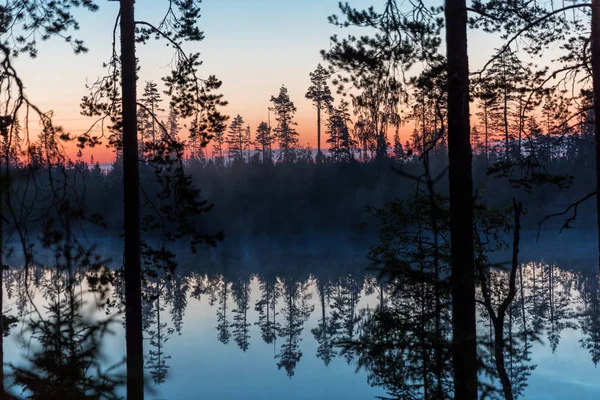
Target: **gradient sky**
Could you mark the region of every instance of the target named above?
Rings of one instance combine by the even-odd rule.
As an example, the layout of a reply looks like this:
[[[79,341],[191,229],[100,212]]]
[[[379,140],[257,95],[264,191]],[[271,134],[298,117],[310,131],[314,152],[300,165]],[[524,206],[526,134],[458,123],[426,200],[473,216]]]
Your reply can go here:
[[[277,94],[282,83],[288,87],[290,96],[298,110],[296,115],[301,144],[316,146],[316,112],[304,95],[310,83],[309,74],[321,60],[319,50],[328,48],[330,35],[337,33],[345,35],[344,31],[329,24],[326,17],[338,11],[338,0],[204,0],[200,25],[207,38],[202,42],[187,45],[187,50],[201,52],[204,63],[199,73],[204,76],[215,74],[223,81],[222,92],[230,103],[225,112],[230,115],[241,114],[254,131],[259,122],[267,119],[270,96]],[[99,1],[100,10],[96,13],[76,12],[82,27],[76,36],[84,39],[90,50],[87,54],[74,56],[67,44],[56,38],[41,44],[38,59],[19,58],[15,63],[27,88],[30,99],[44,110],[53,110],[56,123],[75,133],[83,132],[92,121],[79,115],[79,101],[86,94],[85,83],[93,81],[103,73],[102,62],[107,60],[110,52],[112,30],[119,2]],[[173,51],[162,43],[154,42],[147,46],[137,46],[141,69],[141,80],[152,80],[160,82],[160,77],[170,72],[167,66]],[[157,21],[165,10],[166,2],[159,0],[139,0],[136,5],[137,20],[145,19],[151,22]],[[473,36],[470,43],[476,62],[491,51],[489,38]],[[93,150],[97,160],[104,162],[112,160],[112,152],[103,147]],[[383,4],[383,0],[352,0],[351,4],[360,7]],[[91,151],[86,151],[86,159]]]

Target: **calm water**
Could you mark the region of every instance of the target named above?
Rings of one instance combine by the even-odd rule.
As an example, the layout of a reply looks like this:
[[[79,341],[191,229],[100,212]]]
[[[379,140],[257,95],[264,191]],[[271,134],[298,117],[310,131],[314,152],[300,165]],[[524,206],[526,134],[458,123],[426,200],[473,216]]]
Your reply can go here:
[[[391,393],[401,393],[406,380],[402,374],[420,370],[418,360],[432,358],[433,350],[416,356],[410,352],[421,352],[419,328],[431,333],[433,328],[427,323],[419,324],[432,300],[427,290],[405,288],[395,291],[396,284],[382,283],[366,272],[362,262],[352,266],[325,260],[299,263],[288,262],[261,268],[235,261],[200,268],[187,264],[172,281],[154,280],[145,285],[145,314],[147,370],[153,391],[147,398],[160,399],[255,399],[274,398],[297,399],[371,399]],[[600,371],[595,367],[600,359],[600,278],[594,274],[563,269],[554,264],[535,262],[522,265],[523,280],[517,279],[518,293],[507,318],[506,336],[515,339],[507,359],[507,370],[513,381],[526,384],[523,397],[527,399],[597,399],[600,395]],[[24,315],[32,309],[25,293],[22,269],[6,271],[5,312]],[[20,338],[21,330],[16,326],[4,343],[6,361],[20,363],[27,352]],[[115,324],[115,334],[106,338],[105,349],[110,360],[117,361],[125,354],[122,324]],[[53,283],[53,274],[47,270],[37,272],[39,289],[30,288],[35,304],[41,306],[52,298],[43,287]],[[392,329],[384,325],[373,325],[373,315],[380,306],[393,313],[403,327]],[[489,319],[481,308],[479,322],[482,343],[489,334]],[[493,287],[502,288],[506,279],[505,273],[497,272],[491,278]],[[111,297],[116,304],[107,311],[115,313],[119,305],[119,290],[112,290]],[[93,301],[83,282],[79,289],[89,305]],[[442,318],[438,327],[441,337],[447,332],[448,323]],[[367,346],[344,348],[340,343],[371,343]],[[522,335],[529,331],[536,331],[537,341]],[[486,345],[481,345],[482,358],[486,360]],[[424,381],[417,379],[407,383],[415,383],[422,388]],[[371,347],[375,343],[382,345],[377,349]]]

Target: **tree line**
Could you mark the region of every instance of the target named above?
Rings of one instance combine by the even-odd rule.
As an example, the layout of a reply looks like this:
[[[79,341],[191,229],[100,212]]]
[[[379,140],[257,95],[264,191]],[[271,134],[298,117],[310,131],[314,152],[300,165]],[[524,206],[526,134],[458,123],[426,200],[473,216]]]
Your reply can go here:
[[[133,0],[121,0],[105,75],[92,84],[81,103],[83,115],[94,117],[118,155],[112,178],[66,158],[61,144],[73,143],[82,148],[99,146],[102,138],[91,130],[76,137],[52,123],[52,116],[31,103],[11,59],[18,56],[36,56],[39,42],[54,36],[62,37],[78,54],[87,50],[83,42],[69,34],[79,27],[71,8],[98,9],[94,2],[36,0],[33,4],[16,1],[4,9],[2,51],[2,159],[0,199],[2,258],[15,250],[4,243],[16,236],[26,269],[36,266],[37,249],[32,227],[42,233],[38,246],[56,253],[56,271],[67,272],[72,289],[75,263],[86,266],[95,291],[115,280],[122,280],[125,296],[127,395],[130,400],[144,398],[143,321],[142,284],[159,271],[171,277],[177,264],[169,245],[185,238],[194,252],[200,244],[216,245],[224,236],[202,218],[214,208],[200,193],[184,166],[219,171],[240,169],[263,176],[288,178],[291,171],[312,171],[317,182],[329,167],[330,179],[363,170],[374,181],[388,179],[390,169],[410,180],[412,199],[394,201],[377,192],[375,215],[386,217],[378,226],[383,253],[378,253],[383,273],[411,278],[422,291],[434,290],[435,339],[432,368],[436,374],[433,392],[436,398],[477,399],[487,382],[479,380],[477,304],[482,301],[493,324],[493,358],[504,398],[511,399],[520,392],[519,380],[506,372],[506,349],[512,345],[503,330],[516,296],[522,211],[532,201],[574,184],[568,169],[593,172],[594,184],[588,189],[585,177],[579,199],[565,198],[564,210],[547,216],[565,216],[563,228],[571,227],[585,201],[596,196],[597,226],[600,230],[600,128],[593,118],[599,113],[600,79],[600,2],[573,2],[560,7],[521,0],[515,2],[448,0],[432,6],[418,0],[407,4],[386,0],[382,9],[356,9],[347,3],[340,4],[340,14],[328,18],[334,26],[368,30],[364,36],[332,37],[330,49],[321,53],[328,67],[316,67],[306,94],[317,110],[317,157],[308,148],[300,152],[294,116],[296,108],[284,86],[271,100],[276,117],[273,130],[268,122],[260,124],[254,137],[239,115],[230,122],[220,110],[228,103],[219,92],[222,83],[214,76],[203,79],[198,76],[199,54],[183,51],[186,43],[204,39],[198,25],[200,1],[170,3],[166,15],[156,24],[135,19]],[[102,268],[100,258],[74,233],[74,228],[106,223],[84,199],[87,188],[82,175],[95,175],[100,187],[111,185],[124,201],[118,223],[123,229],[124,267],[113,273]],[[162,39],[175,51],[171,72],[163,78],[170,111],[166,124],[156,116],[162,106],[157,84],[147,83],[142,96],[137,97],[138,65],[135,47],[155,39]],[[495,35],[504,43],[478,71],[469,68],[468,28]],[[504,285],[492,278],[496,272],[486,255],[503,232],[513,253]],[[501,211],[477,184],[484,182],[494,190],[502,187],[509,204]],[[31,110],[42,120],[42,134],[31,138],[28,119],[21,129],[17,121]],[[528,62],[558,44],[559,58],[540,68]],[[253,203],[251,195],[263,201],[278,189],[275,183],[270,193],[257,184],[242,207]],[[321,152],[321,117],[326,114],[329,157]],[[290,343],[280,365],[292,365],[298,358],[296,344]],[[406,120],[415,131],[407,145],[400,142],[399,129]],[[58,305],[68,308],[66,324],[78,324],[75,301]],[[444,356],[451,360],[451,384],[443,383]],[[472,167],[479,164],[487,179],[479,183]],[[319,204],[324,179],[312,193],[314,204]],[[287,313],[305,315],[307,311],[290,303]],[[450,337],[440,329],[443,318],[450,318]],[[328,79],[342,97],[335,107]],[[302,202],[280,208],[280,213],[301,209]],[[285,333],[292,341],[300,328],[294,324]],[[186,143],[179,137],[179,118],[188,136]],[[295,294],[303,287],[291,283],[283,289]],[[212,139],[211,161],[203,150]],[[157,375],[164,369],[160,354],[158,363]],[[447,354],[437,345],[447,340]],[[441,306],[446,295],[450,302],[449,309]],[[425,252],[412,254],[415,246]],[[492,295],[497,288],[501,302]]]

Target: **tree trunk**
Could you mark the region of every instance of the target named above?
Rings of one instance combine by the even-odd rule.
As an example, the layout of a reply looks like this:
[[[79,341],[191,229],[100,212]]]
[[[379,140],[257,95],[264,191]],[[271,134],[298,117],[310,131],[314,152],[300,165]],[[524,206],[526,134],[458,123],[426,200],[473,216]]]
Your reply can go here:
[[[506,371],[504,352],[504,339],[503,335],[504,325],[504,313],[499,313],[499,314],[494,327],[495,331],[495,339],[494,341],[495,345],[494,349],[495,353],[496,367],[499,379],[500,379],[505,400],[513,400],[514,398],[510,379]]]
[[[448,132],[451,256],[451,264],[452,324],[453,328],[452,353],[454,368],[454,398],[464,400],[477,400],[477,363],[475,297],[475,276],[474,253],[472,169],[472,156],[470,140],[469,101],[469,71],[467,45],[467,12],[465,0],[446,0],[445,15],[446,26],[448,89]]]
[[[510,161],[510,145],[509,134],[508,111],[508,90],[504,68],[503,71],[504,94],[503,105],[503,119],[505,134],[505,157],[506,161]]]
[[[519,267],[520,279],[520,284],[521,308],[523,325],[523,329],[525,333],[524,338],[524,342],[525,354],[528,355],[528,343],[527,318],[525,306],[524,284],[523,279],[523,267],[522,263]]]
[[[518,159],[521,159],[521,157],[522,151],[521,153],[522,145],[522,135],[524,124],[524,115],[525,111],[523,109],[522,99],[523,98],[519,97],[519,122],[518,143],[518,150],[517,155]]]
[[[487,105],[484,105],[484,118],[485,138],[485,158],[486,168],[488,167],[489,155],[488,156],[489,150],[489,133],[488,120],[488,116]]]
[[[591,43],[591,52],[593,87],[593,95],[594,127],[595,149],[596,173],[597,226],[598,232],[599,267],[600,265],[600,125],[598,122],[600,118],[600,0],[592,0],[592,13],[591,28],[592,34]]]
[[[139,176],[136,101],[136,73],[134,5],[134,0],[120,0],[120,13],[122,77],[123,154],[124,212],[124,266],[125,270],[126,330],[127,386],[127,400],[142,400],[144,396],[142,319],[141,294],[140,224]]]
[[[321,106],[317,104],[317,145],[318,149],[317,156],[317,163],[321,163],[321,149],[320,145],[321,139]]]
[[[3,203],[3,191],[6,187],[8,198],[8,181],[7,183],[8,166],[7,167],[7,175],[3,174],[1,170],[2,175],[0,177],[0,398],[4,398],[5,393],[4,380],[4,362],[3,339],[4,338],[3,321],[4,317],[3,312],[3,292],[4,285],[3,281],[4,269],[4,259],[3,255],[4,249],[3,222],[4,224]],[[6,159],[8,164],[8,154],[6,154]]]
[[[509,354],[511,354],[511,377],[513,376],[512,359],[513,350],[512,347],[513,342],[512,335],[512,316],[510,313],[509,308],[516,294],[516,274],[519,267],[518,258],[520,239],[520,221],[522,210],[522,205],[513,200],[514,208],[514,233],[513,244],[512,265],[509,277],[509,291],[507,296],[499,308],[497,319],[495,321],[495,352],[496,366],[506,400],[514,400],[512,384],[509,376],[506,370],[504,352],[505,341],[504,340],[504,321],[507,311],[509,314]]]

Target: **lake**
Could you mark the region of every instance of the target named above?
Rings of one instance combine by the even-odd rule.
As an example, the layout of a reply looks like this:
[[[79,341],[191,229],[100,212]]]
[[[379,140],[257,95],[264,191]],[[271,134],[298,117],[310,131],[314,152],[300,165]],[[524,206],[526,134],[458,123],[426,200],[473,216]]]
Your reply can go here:
[[[229,257],[214,254],[210,257],[189,255],[171,279],[150,278],[144,287],[144,311],[146,367],[149,382],[148,399],[261,399],[265,398],[318,399],[418,398],[451,382],[448,353],[443,344],[449,338],[450,316],[446,310],[437,317],[430,314],[436,303],[431,287],[417,287],[398,282],[378,279],[366,258],[341,259],[330,256],[295,256],[258,263],[256,257]],[[522,263],[517,282],[517,295],[507,313],[505,332],[507,338],[506,367],[513,385],[522,387],[522,399],[597,399],[600,395],[600,371],[596,368],[600,358],[600,278],[592,260],[586,265],[561,265],[541,259]],[[30,317],[33,305],[26,294],[24,270],[13,267],[5,273],[5,313]],[[27,288],[34,303],[43,314],[43,306],[60,297],[61,277],[50,269],[37,269]],[[93,308],[100,295],[89,293],[83,274],[75,274],[75,295],[86,300],[85,312],[98,318],[119,312],[122,300],[118,280],[109,292],[110,304],[102,309]],[[6,362],[24,365],[28,350],[23,341],[29,335],[21,323],[12,328],[4,343]],[[122,360],[125,346],[121,321],[113,324],[114,334],[104,336],[105,365]],[[480,305],[478,317],[482,363],[493,368],[490,347],[485,343],[492,333],[486,309]],[[497,301],[507,280],[505,271],[491,273],[492,295]],[[481,379],[498,387],[500,382],[482,372]]]

